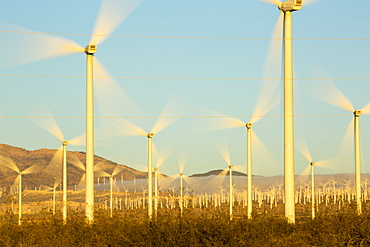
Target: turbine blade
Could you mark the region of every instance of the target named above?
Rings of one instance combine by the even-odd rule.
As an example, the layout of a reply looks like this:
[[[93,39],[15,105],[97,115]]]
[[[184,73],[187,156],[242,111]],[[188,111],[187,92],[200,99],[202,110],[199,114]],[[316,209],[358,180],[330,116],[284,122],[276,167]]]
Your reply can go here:
[[[115,81],[107,70],[99,60],[95,58],[94,69],[95,83],[97,102],[97,107],[101,115],[105,115],[109,116],[112,113],[120,117],[127,116],[143,116],[142,111],[126,92],[122,88],[119,84]]]
[[[320,83],[321,88],[317,90],[315,90],[315,93],[310,97],[312,97],[323,102],[330,104],[347,111],[352,112],[354,111],[354,107],[350,101],[345,95],[335,84],[332,80],[325,80],[325,83]],[[325,73],[324,77],[329,78]]]
[[[174,96],[172,96],[168,101],[154,125],[151,131],[153,133],[158,133],[160,132],[164,129],[179,119],[177,118],[172,117],[175,116],[181,112],[182,117],[183,116],[187,115],[188,111],[186,107],[177,100],[176,100]]]
[[[320,1],[322,0],[304,0],[303,3],[304,6],[308,6]]]
[[[18,173],[20,172],[19,168],[18,167],[11,158],[6,157],[2,156],[0,156],[0,158],[1,166],[12,170]]]
[[[307,165],[303,171],[302,171],[297,179],[298,180],[302,180],[306,182],[306,184],[309,179],[310,171],[311,167],[309,164],[308,167]]]
[[[361,110],[363,114],[369,114],[370,112],[370,102],[366,104]]]
[[[78,188],[85,188],[86,177],[86,173],[84,173],[81,177],[81,178],[78,184]]]
[[[217,149],[228,166],[229,165],[231,164],[231,161],[228,145],[226,141],[224,141],[222,142],[215,143],[215,145]]]
[[[274,29],[267,54],[263,72],[262,78],[280,78],[281,76],[282,47],[283,23],[283,16],[282,11],[275,25]],[[258,100],[256,105],[250,122],[255,123],[257,122],[277,105],[281,101],[280,94],[279,95],[281,85],[280,81],[270,80],[261,80],[261,87]]]
[[[64,141],[63,135],[61,130],[58,125],[49,108],[46,104],[42,104],[44,105],[37,107],[37,112],[35,111],[31,113],[32,115],[37,116],[43,116],[39,118],[32,118],[32,121],[40,127],[42,128],[51,134],[60,141]]]
[[[258,1],[263,2],[271,5],[278,6],[280,3],[280,1],[276,0],[260,0]]]
[[[13,186],[14,187],[15,186],[19,186],[20,184],[20,176],[22,175],[18,174],[14,181]]]
[[[210,118],[206,120],[202,119],[202,122],[195,122],[195,124],[194,128],[196,128],[197,132],[201,132],[202,133],[206,132],[210,132],[219,130],[237,128],[241,127],[245,127],[246,123],[241,120],[237,118],[231,117],[207,108],[200,108],[199,111],[199,115],[204,116],[209,116]]]
[[[217,175],[207,183],[207,186],[212,186],[216,187],[218,186],[222,186],[229,171],[229,168],[227,168],[223,170]]]
[[[235,171],[241,172],[247,174],[247,169],[246,165],[234,165],[233,170],[234,168],[234,172]]]
[[[186,161],[188,156],[188,154],[184,152],[180,153],[177,154],[178,162],[180,173],[183,173],[185,166]]]
[[[53,190],[53,188],[49,186],[45,185],[41,185],[40,187],[42,191],[43,190],[49,191]]]
[[[296,146],[296,148],[303,156],[308,162],[312,162],[313,161],[309,150],[308,147],[306,139],[303,137],[301,138],[300,138]]]
[[[45,174],[49,174],[57,178],[57,179],[61,179],[62,175],[62,160],[63,156],[62,145],[54,154],[46,168],[45,167],[44,172]]]
[[[316,162],[315,166],[331,169],[333,169],[333,164],[335,164],[336,158],[337,157],[333,157],[329,158]]]
[[[353,137],[354,131],[353,127],[354,123],[353,118],[352,118],[347,127],[343,139],[339,148],[337,154],[333,159],[335,161],[331,162],[334,163],[335,167],[330,168],[338,172],[348,172],[348,164],[352,163],[352,158],[353,156],[351,152],[353,152]]]
[[[63,56],[79,53],[84,51],[84,48],[72,40],[48,34],[45,34],[6,23],[2,23],[2,28],[20,32],[8,33],[6,39],[2,39],[2,45],[8,49],[13,51],[11,52],[2,52],[4,58],[0,60],[0,67],[9,68],[43,60]],[[7,57],[8,53],[10,57]]]
[[[158,168],[161,167],[172,151],[172,147],[166,146],[162,144],[158,152],[156,162],[156,166],[154,167]]]
[[[74,154],[70,155],[69,154],[68,160],[71,164],[83,171],[87,171],[86,170],[85,166],[78,157]]]
[[[135,0],[103,0],[100,9],[99,13],[97,17],[92,38],[91,36],[90,44],[100,44],[104,42],[108,37],[107,35],[112,34],[122,21],[128,17],[130,13],[134,11],[134,9],[143,1]]]
[[[107,122],[107,127],[108,125],[110,131],[109,135],[116,136],[146,136],[147,134],[142,128],[134,124],[123,118],[113,116],[110,122]]]
[[[172,178],[175,179],[181,175],[179,174],[175,174],[168,176]]]
[[[279,167],[279,163],[274,156],[264,144],[255,131],[254,132],[252,128],[253,138],[253,150],[257,150],[253,152],[254,160],[256,160],[260,163],[272,165]],[[260,167],[262,166],[254,166],[255,174],[258,174],[263,173]],[[275,168],[276,167],[271,166],[269,167],[271,170]]]
[[[38,165],[33,165],[27,168],[23,171],[22,170],[22,174],[25,174],[38,173],[42,171],[42,167]]]
[[[68,141],[68,144],[75,146],[84,146],[86,142],[86,133],[82,134]]]
[[[112,176],[114,176],[121,172],[123,169],[123,167],[119,165],[116,165],[116,166],[113,171],[112,174]]]
[[[54,180],[53,189],[54,189],[58,187],[60,183],[61,184],[62,183],[62,179],[56,179]]]
[[[102,170],[98,170],[100,171],[95,171],[95,176],[98,177],[110,177],[110,174]]]

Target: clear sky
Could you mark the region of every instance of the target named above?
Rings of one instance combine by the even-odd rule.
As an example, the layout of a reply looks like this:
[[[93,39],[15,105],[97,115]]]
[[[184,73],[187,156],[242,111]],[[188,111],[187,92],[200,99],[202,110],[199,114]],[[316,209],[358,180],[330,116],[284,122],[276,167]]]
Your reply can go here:
[[[105,21],[102,30],[93,31],[102,1],[95,0],[33,1],[4,1],[0,10],[0,116],[0,142],[32,150],[43,148],[58,149],[61,142],[40,126],[52,128],[55,122],[63,133],[64,138],[68,140],[85,133],[85,54],[68,48],[88,45],[92,33],[112,35],[99,45],[95,58],[95,76],[116,78],[95,78],[96,155],[142,170],[146,164],[147,138],[139,135],[133,126],[137,126],[149,133],[158,121],[164,128],[153,137],[156,148],[154,163],[167,157],[159,169],[166,174],[179,174],[179,164],[185,164],[183,172],[187,175],[226,167],[229,159],[241,171],[246,171],[246,127],[236,127],[235,123],[251,121],[253,115],[264,116],[254,123],[252,140],[253,158],[253,174],[270,176],[283,174],[283,144],[281,44],[278,20],[280,13],[276,7],[256,0],[181,0],[177,1],[161,0],[131,1],[105,0],[106,4],[114,6],[101,20]],[[300,152],[307,146],[314,162],[334,157],[315,170],[318,174],[354,172],[352,132],[345,133],[354,116],[351,112],[333,105],[343,105],[345,101],[340,92],[353,104],[348,110],[360,109],[370,102],[370,93],[370,1],[321,0],[293,13],[294,59],[295,142],[297,149],[295,156],[295,173],[300,175],[309,163]],[[361,118],[362,173],[370,173],[370,116],[364,114]],[[68,145],[69,150],[85,151],[85,147],[81,143],[76,146]],[[103,73],[102,64],[109,73]],[[255,113],[256,105],[261,109]],[[370,113],[368,106],[365,113]]]

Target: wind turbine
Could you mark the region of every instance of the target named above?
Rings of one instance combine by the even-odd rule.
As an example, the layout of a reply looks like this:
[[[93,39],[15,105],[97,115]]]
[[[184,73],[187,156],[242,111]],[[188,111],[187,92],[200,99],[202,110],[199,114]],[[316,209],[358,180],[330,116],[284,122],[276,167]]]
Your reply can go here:
[[[311,167],[311,205],[312,219],[316,218],[315,217],[315,191],[314,174],[314,170],[315,162],[312,162],[310,163]]]
[[[361,110],[357,110],[353,112],[354,116],[354,132],[355,152],[355,176],[356,176],[355,180],[356,186],[355,185],[356,191],[356,197],[357,213],[360,214],[362,213],[362,205],[361,184],[361,173],[360,146],[360,121],[359,117],[361,116]]]
[[[232,173],[233,165],[229,165],[228,168],[229,166],[229,210],[230,220],[234,219],[233,218],[233,186]]]
[[[154,207],[155,213],[157,213],[158,207],[158,201],[159,191],[158,187],[159,183],[159,175],[160,175],[158,170],[161,165],[162,165],[167,158],[169,153],[165,153],[165,155],[162,151],[160,154],[158,154],[156,162],[156,166],[154,169]]]
[[[147,134],[148,140],[148,150],[147,148],[148,156],[148,215],[149,219],[152,219],[152,211],[153,209],[152,202],[153,204],[152,199],[153,194],[152,183],[152,138],[154,137],[154,133],[151,132]]]
[[[83,144],[81,139],[82,135],[74,138],[69,141],[65,140],[62,132],[52,115],[49,109],[45,105],[43,110],[50,118],[37,118],[32,120],[42,128],[51,134],[56,138],[62,143],[62,164],[63,198],[63,206],[62,210],[63,220],[65,223],[67,219],[67,205],[68,207],[67,195],[67,144],[76,145],[81,145]]]
[[[284,174],[285,196],[285,216],[290,223],[295,223],[295,202],[294,197],[295,193],[294,182],[294,126],[293,97],[293,62],[292,39],[292,12],[302,9],[302,0],[289,0],[278,4],[278,7],[282,12],[284,16],[284,30],[283,34],[284,50]]]
[[[306,142],[305,138],[299,138],[300,141],[296,147],[297,147],[297,149],[302,155],[309,163],[310,165],[305,168],[301,175],[307,174],[309,172],[308,169],[311,169],[311,211],[312,219],[316,218],[315,217],[315,205],[316,201],[315,194],[315,188],[314,171],[314,167],[316,166],[329,168],[329,164],[333,162],[335,158],[329,158],[315,162],[312,161],[312,157],[310,151]]]
[[[2,161],[2,165],[7,168],[17,173],[17,176],[14,182],[14,184],[18,184],[18,190],[19,188],[18,195],[18,224],[21,225],[22,209],[22,176],[27,174],[36,173],[41,168],[36,165],[33,165],[27,168],[22,171],[19,168],[14,162],[12,159],[6,157],[0,156],[0,160]]]
[[[99,14],[96,21],[92,37],[89,43],[85,48],[84,51],[86,55],[86,179],[85,200],[86,204],[85,211],[85,215],[88,222],[92,222],[94,219],[94,94],[93,71],[94,55],[97,50],[97,46],[104,42],[108,37],[118,26],[141,2],[140,0],[136,1],[131,1],[111,0],[109,1],[102,1]]]
[[[114,176],[118,174],[123,168],[117,165],[116,166],[111,173],[109,173],[105,171],[101,170],[104,169],[99,165],[101,164],[97,164],[96,167],[99,174],[99,176],[109,177],[110,189],[110,217],[112,217],[113,211],[113,180]]]
[[[94,55],[97,50],[97,46],[104,42],[107,38],[117,27],[138,5],[142,1],[124,1],[114,0],[112,1],[103,1],[101,6],[99,15],[95,24],[94,31],[89,44],[85,47],[86,61],[86,183],[85,200],[86,204],[85,213],[87,220],[91,223],[94,219],[94,94],[93,71]],[[120,4],[123,9],[119,8]]]
[[[158,167],[154,168],[154,196],[155,198],[154,203],[154,207],[155,213],[157,213],[158,207]]]
[[[165,118],[165,116],[171,113],[178,112],[179,108],[174,108],[176,104],[171,104],[171,100],[173,101],[173,98],[166,104],[159,117],[156,121],[152,129],[149,133],[145,132],[142,128],[124,119],[115,119],[117,124],[118,124],[120,129],[116,130],[116,135],[124,135],[145,136],[148,138],[147,153],[147,161],[148,183],[148,215],[149,219],[152,219],[153,211],[153,176],[152,178],[153,168],[152,163],[153,159],[153,155],[152,151],[153,147],[152,140],[155,134],[160,132],[177,120],[176,118]]]
[[[294,122],[293,99],[293,62],[292,39],[292,12],[297,11],[301,9],[303,0],[289,0],[282,2],[278,0],[270,0],[267,2],[277,5],[283,16],[283,50],[284,58],[284,178],[285,200],[285,216],[290,223],[295,223],[295,203],[294,172]]]
[[[360,214],[362,213],[361,176],[361,163],[360,140],[360,116],[364,113],[370,113],[370,102],[363,107],[359,110],[354,110],[354,107],[350,100],[349,100],[331,80],[328,80],[327,89],[329,89],[330,94],[322,95],[318,95],[314,96],[315,98],[345,110],[349,112],[353,113],[354,117],[353,122],[354,120],[353,130],[354,128],[354,140],[355,162],[355,189],[357,208],[357,213]]]
[[[251,133],[252,123],[248,123],[246,124],[247,132],[247,215],[248,219],[251,219],[252,217],[252,171],[252,158],[251,139]]]

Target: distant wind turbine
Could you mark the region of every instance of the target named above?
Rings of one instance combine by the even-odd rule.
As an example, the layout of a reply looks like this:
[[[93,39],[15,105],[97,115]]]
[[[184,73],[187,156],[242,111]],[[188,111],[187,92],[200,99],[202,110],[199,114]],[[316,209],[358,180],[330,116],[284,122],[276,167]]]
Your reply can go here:
[[[110,217],[112,217],[113,213],[113,179],[115,175],[122,171],[123,167],[118,165],[117,164],[111,173],[109,173],[103,170],[103,168],[98,164],[97,164],[95,169],[101,178],[102,177],[109,177],[110,189]]]
[[[83,135],[79,136],[68,141],[65,140],[62,132],[52,115],[49,109],[45,106],[43,110],[49,118],[38,118],[32,119],[35,123],[58,139],[62,144],[61,148],[62,148],[62,170],[63,192],[63,207],[62,211],[64,223],[67,219],[67,208],[68,204],[67,197],[67,173],[68,175],[67,168],[67,144],[75,145],[80,146],[78,145],[83,145],[83,140],[82,142]]]
[[[19,195],[18,204],[18,224],[21,225],[22,211],[22,176],[28,174],[40,172],[40,167],[36,165],[33,165],[29,167],[22,171],[19,168],[14,162],[12,159],[6,157],[0,156],[1,166],[9,169],[17,173],[18,174],[14,182],[14,184],[18,184],[18,190],[19,188],[18,197]]]

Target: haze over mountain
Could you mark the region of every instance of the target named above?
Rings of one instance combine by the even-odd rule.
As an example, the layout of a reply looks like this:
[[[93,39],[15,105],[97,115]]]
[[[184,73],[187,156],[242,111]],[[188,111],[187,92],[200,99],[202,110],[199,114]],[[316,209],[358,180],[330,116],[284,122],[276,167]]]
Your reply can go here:
[[[17,173],[3,165],[9,158],[18,166],[20,171],[22,171],[33,165],[37,166],[36,173],[22,175],[23,188],[33,189],[38,188],[42,185],[53,187],[56,178],[61,183],[62,171],[62,151],[53,149],[41,149],[30,151],[25,149],[4,144],[0,144],[0,187],[13,185]],[[95,164],[102,170],[110,174],[118,166],[123,169],[114,176],[119,180],[124,179],[119,183],[120,191],[128,188],[130,192],[137,191],[145,189],[147,182],[147,173],[136,170],[127,166],[113,162],[95,155]],[[225,177],[229,174],[227,170],[217,169],[204,173],[194,174],[184,179],[184,186],[198,193],[213,193],[229,186],[228,181]],[[85,152],[67,151],[68,181],[68,188],[72,189],[80,183],[81,178],[84,174],[84,170],[77,167],[83,167],[85,164]],[[354,186],[354,174],[336,174],[320,175],[315,175],[316,186],[350,187]],[[284,176],[280,176],[266,177],[253,175],[253,188],[259,190],[266,190],[272,187],[279,187],[283,186]],[[178,191],[179,182],[179,178],[174,179],[165,175],[161,174],[159,184],[161,190],[167,190],[171,187]],[[246,190],[246,174],[233,170],[233,182],[236,190]],[[309,184],[310,178],[310,174],[300,176],[296,175],[295,184],[296,190],[300,186]],[[363,189],[369,187],[370,173],[361,175]],[[102,184],[95,189],[107,189],[108,184],[104,185]],[[95,182],[97,183],[99,172],[96,172]],[[132,180],[136,177],[136,181]]]

